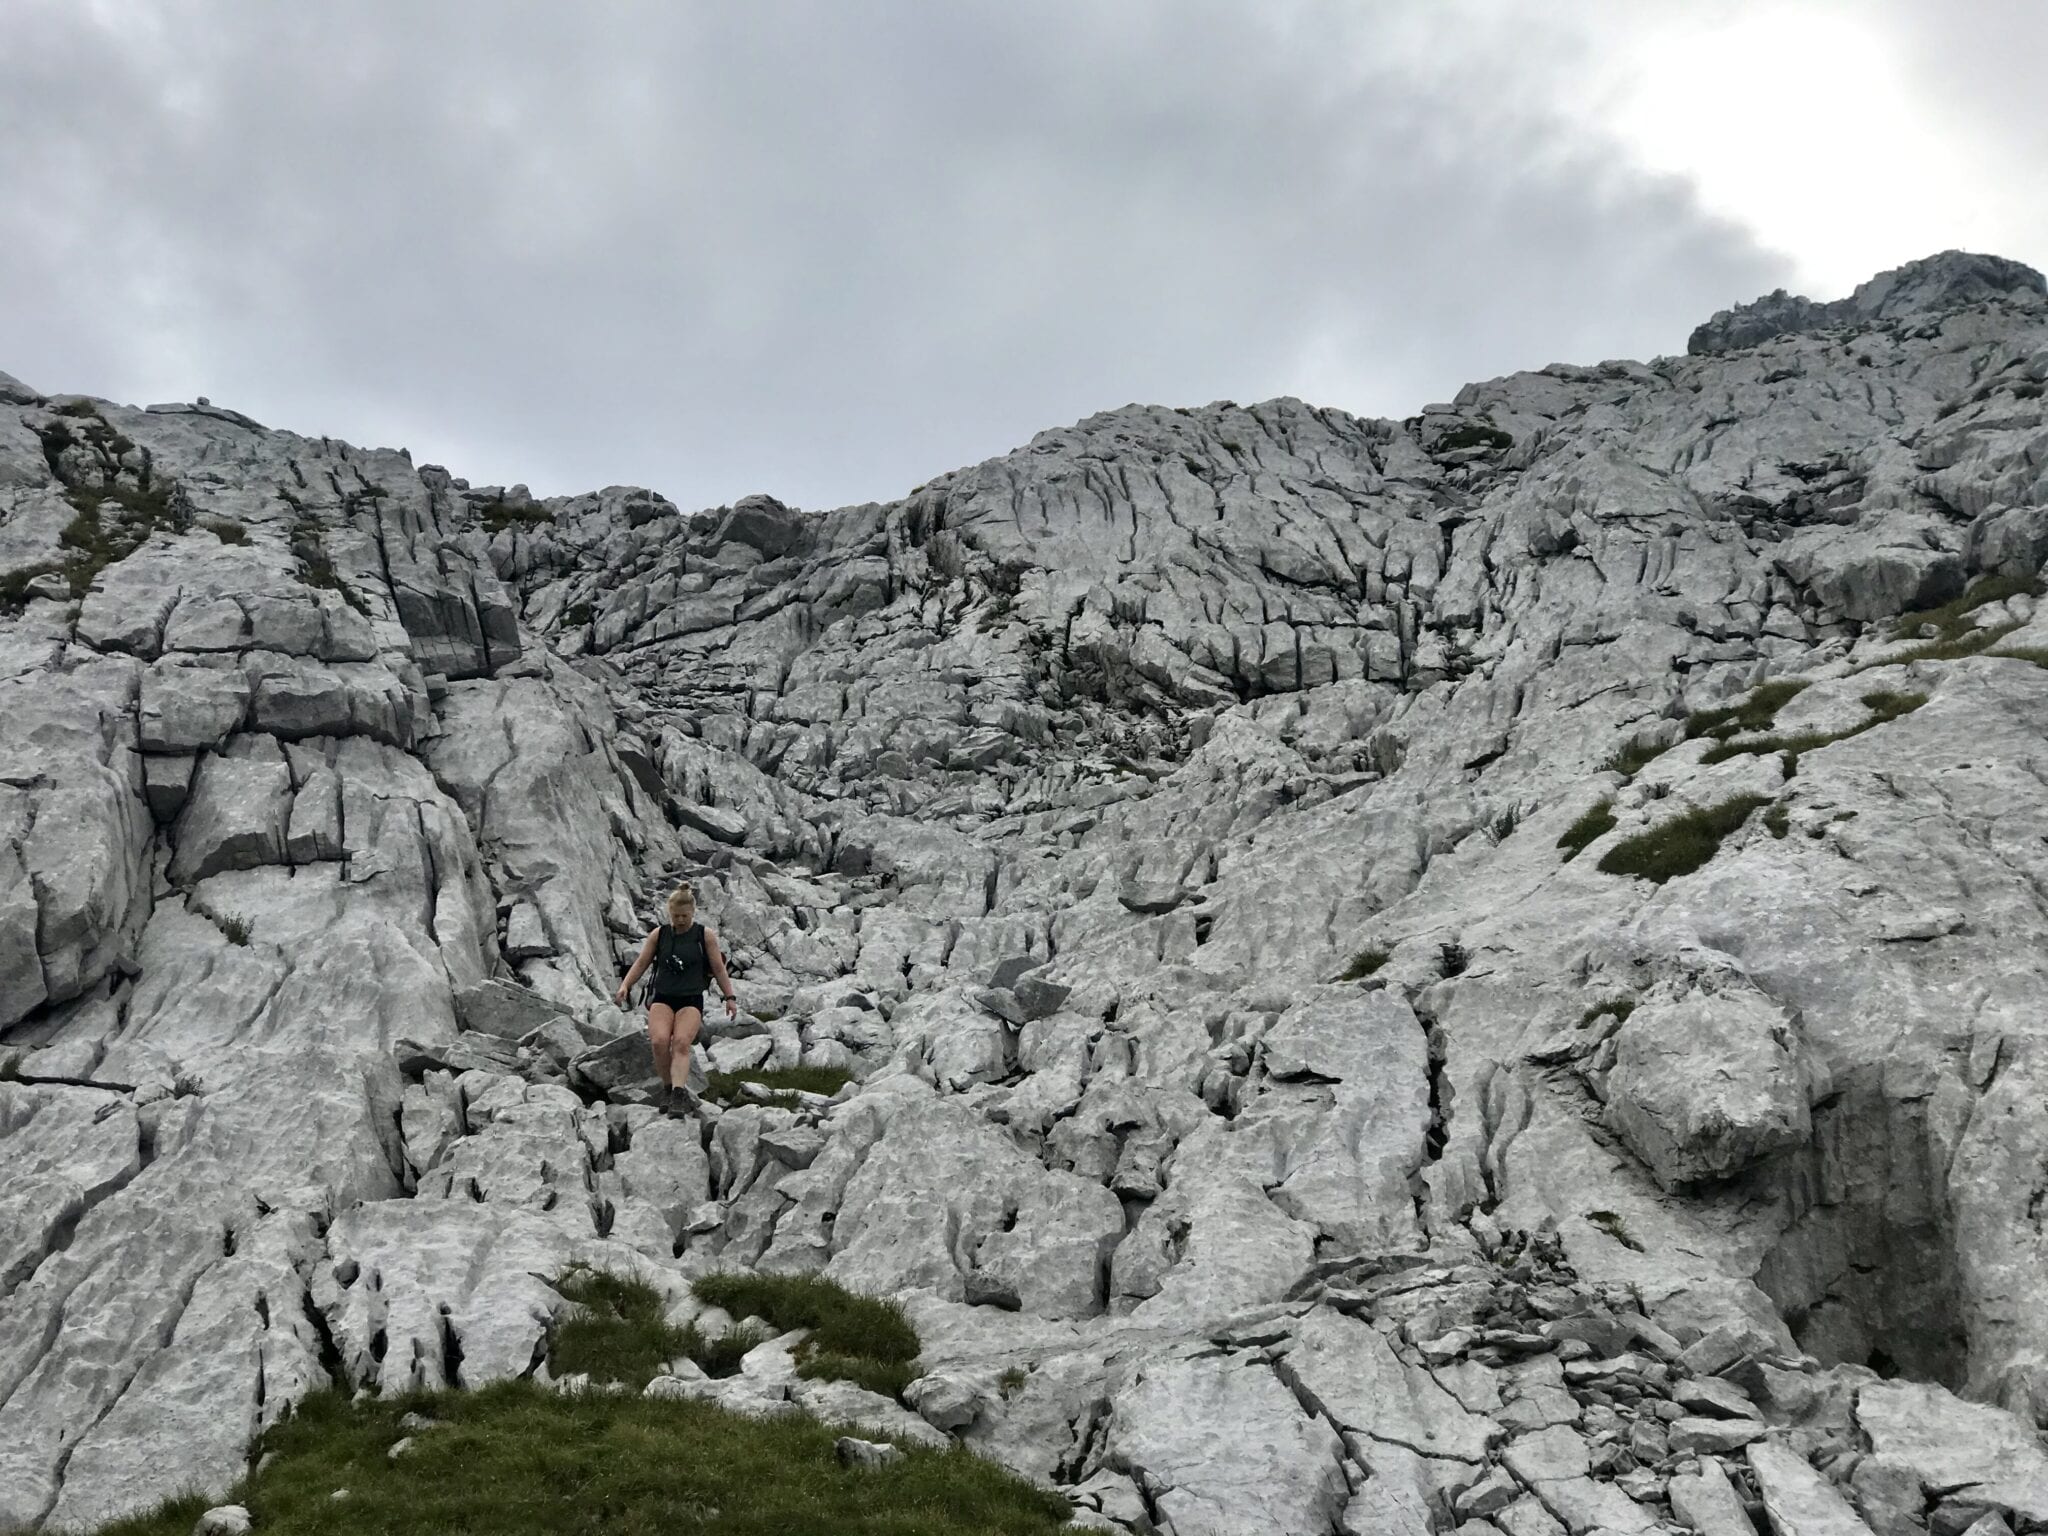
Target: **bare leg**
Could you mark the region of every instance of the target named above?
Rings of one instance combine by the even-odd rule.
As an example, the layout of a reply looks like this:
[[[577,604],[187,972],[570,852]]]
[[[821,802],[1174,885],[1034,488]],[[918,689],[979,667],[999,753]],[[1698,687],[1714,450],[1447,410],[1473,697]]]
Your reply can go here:
[[[690,1068],[691,1052],[701,1027],[703,1015],[700,1009],[684,1008],[675,1012],[671,1048],[671,1060],[674,1085],[678,1087],[686,1086]]]
[[[648,1018],[655,1076],[665,1087],[669,1085],[669,1072],[672,1053],[672,1031],[676,1021],[675,1012],[666,1004],[654,1003],[649,1005]],[[684,1061],[687,1068],[687,1053]]]

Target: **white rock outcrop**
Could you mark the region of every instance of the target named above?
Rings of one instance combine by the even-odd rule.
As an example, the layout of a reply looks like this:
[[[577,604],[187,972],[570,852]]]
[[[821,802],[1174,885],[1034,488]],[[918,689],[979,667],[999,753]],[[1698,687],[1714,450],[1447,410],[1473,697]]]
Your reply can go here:
[[[546,502],[212,408],[54,399],[0,375],[0,1157],[0,1529],[87,1530],[189,1484],[224,1497],[257,1434],[320,1382],[388,1391],[544,1375],[553,1276],[576,1261],[630,1270],[693,1317],[688,1277],[716,1266],[813,1273],[900,1298],[925,1342],[910,1408],[792,1377],[786,1341],[725,1382],[670,1373],[660,1394],[840,1417],[892,1438],[960,1441],[1065,1491],[1092,1528],[1228,1533],[1815,1529],[1951,1536],[1984,1519],[2048,1530],[2039,1428],[2048,1418],[2048,616],[2048,299],[2029,268],[1948,252],[1822,306],[1778,295],[1703,325],[1688,356],[1513,374],[1395,423],[1280,401],[1106,412],[887,503],[804,514],[763,496],[695,514],[628,487]],[[644,1040],[610,995],[676,879],[690,878],[739,978],[740,1017],[714,1020],[697,1072],[807,1066],[848,1071],[845,1091],[657,1105]]]

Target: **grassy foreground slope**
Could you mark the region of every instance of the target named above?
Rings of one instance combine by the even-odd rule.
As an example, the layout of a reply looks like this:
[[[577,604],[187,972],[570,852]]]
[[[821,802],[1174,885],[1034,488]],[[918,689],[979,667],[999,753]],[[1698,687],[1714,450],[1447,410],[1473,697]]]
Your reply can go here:
[[[1069,1504],[966,1452],[908,1448],[904,1459],[876,1468],[845,1468],[833,1449],[841,1430],[802,1416],[756,1420],[702,1402],[650,1399],[634,1391],[567,1396],[525,1380],[464,1392],[420,1394],[353,1405],[339,1391],[314,1394],[262,1439],[258,1469],[225,1500],[248,1508],[255,1531],[326,1536],[574,1536],[665,1536],[696,1532],[735,1536],[1039,1536],[1065,1526]],[[566,1277],[565,1294],[583,1293],[585,1309],[558,1330],[552,1353],[574,1356],[554,1365],[637,1386],[646,1379],[653,1292],[633,1281],[584,1273]],[[98,1536],[187,1536],[211,1500],[191,1497],[103,1529]],[[407,1435],[408,1413],[437,1423]]]

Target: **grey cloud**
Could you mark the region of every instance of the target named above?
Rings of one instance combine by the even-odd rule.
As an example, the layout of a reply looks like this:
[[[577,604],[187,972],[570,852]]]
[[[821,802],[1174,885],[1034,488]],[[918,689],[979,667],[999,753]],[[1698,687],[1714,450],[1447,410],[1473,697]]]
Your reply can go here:
[[[1675,351],[1707,312],[1785,281],[1790,264],[1701,213],[1682,184],[1645,179],[1515,81],[1568,69],[1581,40],[1494,6],[924,5],[878,0],[858,6],[266,5],[165,7],[155,29],[108,30],[68,3],[27,6],[0,69],[0,282],[10,296],[0,365],[41,386],[148,399],[205,393],[276,425],[398,446],[480,480],[524,479],[544,493],[635,480],[697,505],[765,489],[806,506],[885,496],[1100,408],[1298,393],[1361,412],[1406,413],[1472,379],[1549,361]]]

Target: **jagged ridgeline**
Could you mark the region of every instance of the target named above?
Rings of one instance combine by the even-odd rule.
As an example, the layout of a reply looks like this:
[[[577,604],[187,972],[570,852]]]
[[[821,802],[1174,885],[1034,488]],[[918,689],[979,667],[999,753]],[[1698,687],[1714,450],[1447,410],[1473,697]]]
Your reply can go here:
[[[811,1417],[979,1454],[1069,1500],[1083,1526],[1178,1536],[1602,1531],[1984,1533],[2048,1530],[2048,618],[2048,295],[2030,268],[1949,252],[1822,305],[1777,295],[1702,325],[1687,356],[1513,374],[1396,423],[1281,401],[1110,411],[887,503],[802,514],[765,497],[690,515],[643,489],[540,500],[199,404],[132,408],[0,382],[0,1432],[0,1529],[91,1530],[174,1494],[225,1495],[259,1442],[298,1444],[367,1389],[366,1436],[420,1392],[463,1425],[493,1402],[564,1403],[579,1274],[644,1288],[633,1424],[664,1410]],[[659,1105],[640,1027],[609,995],[680,877],[732,956],[742,1015],[711,1028],[701,1098]]]

